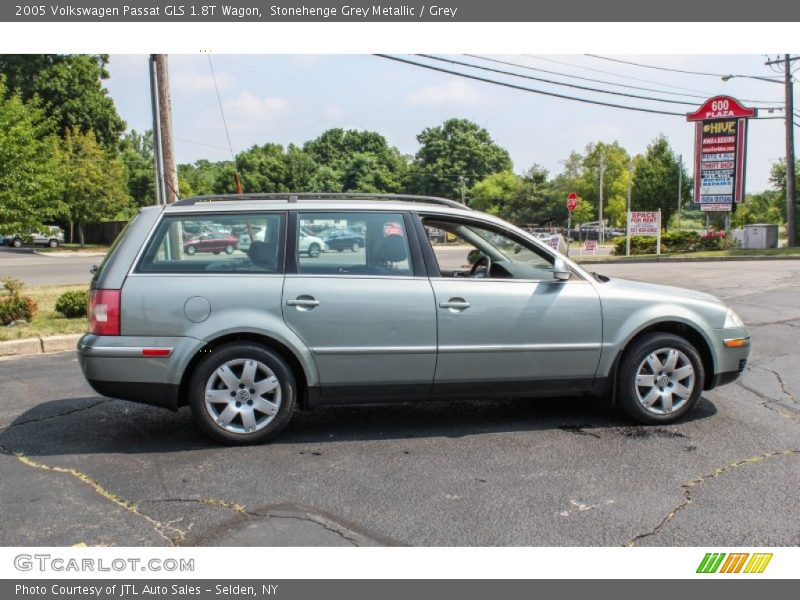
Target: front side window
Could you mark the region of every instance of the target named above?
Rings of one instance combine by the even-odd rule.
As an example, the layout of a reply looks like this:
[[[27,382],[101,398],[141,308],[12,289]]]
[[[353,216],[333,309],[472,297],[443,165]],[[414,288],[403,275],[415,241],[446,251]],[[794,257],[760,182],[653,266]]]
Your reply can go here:
[[[164,217],[143,256],[138,268],[138,272],[189,273],[203,272],[208,273],[234,272],[279,273],[283,271],[283,242],[285,217],[282,213],[262,214],[227,214],[172,216]]]
[[[407,234],[402,213],[323,212],[319,213],[301,213],[298,220],[297,263],[298,274],[310,274],[389,276],[412,276],[413,272]]]
[[[466,277],[541,280],[553,278],[552,257],[529,242],[520,238],[516,238],[500,230],[471,223],[429,218],[423,219],[442,277]]]

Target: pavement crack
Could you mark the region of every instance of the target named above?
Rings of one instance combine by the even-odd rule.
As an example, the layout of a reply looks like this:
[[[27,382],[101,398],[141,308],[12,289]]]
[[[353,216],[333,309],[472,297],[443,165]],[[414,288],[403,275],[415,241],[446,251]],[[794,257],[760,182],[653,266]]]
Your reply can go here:
[[[95,407],[112,401],[112,399],[101,399],[89,405],[76,408],[52,415],[45,416],[37,418],[33,418],[22,421],[16,421],[5,427],[0,427],[0,433],[8,430],[12,428],[39,422],[60,418],[91,409]]]
[[[143,519],[151,525],[159,535],[171,546],[177,546],[184,540],[188,531],[179,529],[175,525],[179,520],[171,521],[166,523],[159,521],[140,511],[134,503],[121,497],[113,492],[107,489],[99,482],[85,473],[73,468],[48,465],[37,461],[20,452],[10,450],[4,446],[0,446],[0,453],[15,458],[24,465],[33,468],[50,472],[69,475],[88,487],[98,495],[120,508]]]
[[[625,544],[626,547],[633,547],[639,541],[645,538],[657,535],[672,521],[677,514],[690,506],[693,502],[691,495],[691,490],[707,481],[721,477],[734,470],[744,466],[753,465],[775,457],[800,454],[800,449],[783,449],[776,451],[762,453],[727,465],[716,469],[709,474],[703,475],[684,483],[680,487],[684,496],[683,501],[668,513],[652,530],[638,534]]]
[[[333,533],[338,535],[355,546],[362,546],[369,536],[354,532],[332,520],[309,510],[288,505],[277,505],[255,510],[248,510],[244,505],[217,498],[178,498],[164,498],[143,500],[142,503],[192,503],[221,508],[252,518],[294,519],[314,523]]]

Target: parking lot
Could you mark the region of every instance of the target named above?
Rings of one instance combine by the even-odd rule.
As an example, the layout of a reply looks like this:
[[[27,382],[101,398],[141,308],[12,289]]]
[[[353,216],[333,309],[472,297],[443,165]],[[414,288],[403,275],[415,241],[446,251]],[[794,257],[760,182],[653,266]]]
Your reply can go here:
[[[724,298],[749,325],[754,344],[747,371],[737,382],[705,394],[689,418],[672,426],[640,428],[599,402],[577,398],[433,402],[379,407],[331,408],[299,415],[273,444],[233,449],[212,444],[196,429],[186,408],[178,413],[97,397],[84,381],[73,353],[0,360],[0,544],[5,545],[408,545],[631,545],[750,546],[800,544],[800,350],[800,260],[596,265],[600,273],[698,289]]]

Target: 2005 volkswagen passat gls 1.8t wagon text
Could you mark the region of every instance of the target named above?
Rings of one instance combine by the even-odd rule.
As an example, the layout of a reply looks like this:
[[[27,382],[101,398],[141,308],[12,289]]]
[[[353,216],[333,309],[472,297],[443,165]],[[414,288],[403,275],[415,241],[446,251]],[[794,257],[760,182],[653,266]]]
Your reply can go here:
[[[694,291],[609,278],[586,271],[517,227],[449,200],[423,197],[344,194],[258,194],[184,199],[166,207],[145,208],[129,223],[93,276],[90,300],[90,331],[78,343],[80,363],[88,381],[99,394],[174,409],[188,404],[203,431],[222,442],[239,444],[263,441],[280,432],[296,410],[329,404],[465,397],[605,395],[630,417],[645,423],[668,423],[691,411],[702,391],[733,381],[745,367],[750,338],[739,317],[714,297]],[[345,249],[326,246],[310,254],[302,243],[308,236],[333,239],[337,230],[361,241]],[[187,252],[189,240],[202,238],[234,238],[221,253]]]

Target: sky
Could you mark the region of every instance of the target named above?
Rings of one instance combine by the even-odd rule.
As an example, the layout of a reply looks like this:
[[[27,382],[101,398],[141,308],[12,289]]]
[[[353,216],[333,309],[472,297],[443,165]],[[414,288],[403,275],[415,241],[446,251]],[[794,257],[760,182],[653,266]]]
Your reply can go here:
[[[420,68],[369,55],[213,55],[212,60],[234,153],[263,143],[300,144],[333,127],[374,130],[384,135],[389,143],[408,155],[416,153],[418,132],[454,117],[470,119],[488,130],[495,142],[509,151],[516,171],[521,173],[537,162],[556,176],[570,151],[582,151],[588,143],[617,141],[632,154],[642,153],[657,135],[664,134],[692,173],[693,127],[681,116],[658,115],[593,105],[511,89]],[[766,55],[620,55],[612,58],[674,69],[706,72],[713,75],[693,75],[645,68],[583,55],[481,55],[559,73],[551,75],[454,55],[449,58],[574,84],[682,101],[690,104],[670,104],[580,90],[405,56],[410,59],[523,86],[602,101],[684,113],[693,111],[708,97],[721,94],[733,96],[747,105],[749,100],[765,101],[783,107],[784,85],[741,77],[724,82],[719,74],[777,76],[765,63]],[[169,55],[169,67],[176,159],[186,164],[202,158],[227,161],[231,156],[209,65],[209,55]],[[152,127],[147,55],[111,55],[109,69],[111,76],[105,83],[129,129],[144,130]],[[769,188],[770,166],[785,155],[784,120],[780,118],[756,120],[749,128],[746,187],[751,194]],[[578,80],[571,75],[703,97],[675,96]],[[781,117],[783,113],[762,110],[759,116]]]

